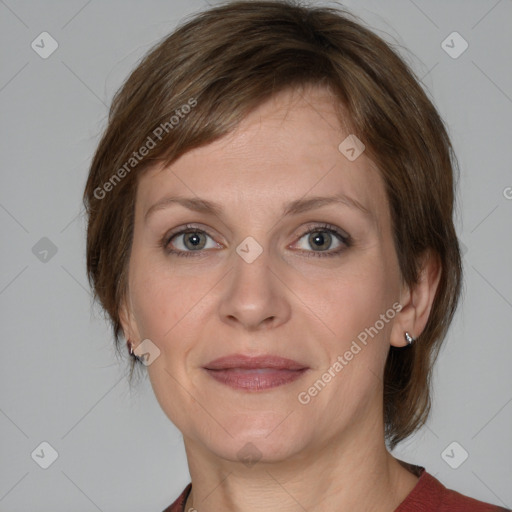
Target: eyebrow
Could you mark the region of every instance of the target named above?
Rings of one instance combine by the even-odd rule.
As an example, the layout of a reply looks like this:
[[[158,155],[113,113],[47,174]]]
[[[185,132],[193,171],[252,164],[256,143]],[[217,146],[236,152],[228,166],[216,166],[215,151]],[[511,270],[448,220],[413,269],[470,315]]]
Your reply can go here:
[[[286,204],[283,209],[282,216],[294,215],[332,204],[339,204],[344,205],[358,211],[368,217],[373,217],[372,212],[357,200],[345,194],[339,194],[332,196],[316,196],[305,199],[303,198],[292,201]],[[150,216],[157,211],[162,210],[174,205],[180,205],[188,209],[196,212],[221,216],[224,210],[221,205],[204,199],[179,196],[170,196],[159,200],[148,209],[144,217],[146,223]]]

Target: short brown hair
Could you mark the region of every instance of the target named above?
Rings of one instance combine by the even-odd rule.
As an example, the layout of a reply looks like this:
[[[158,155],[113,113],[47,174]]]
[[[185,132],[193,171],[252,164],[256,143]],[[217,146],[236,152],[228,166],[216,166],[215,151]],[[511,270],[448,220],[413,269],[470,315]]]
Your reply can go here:
[[[430,410],[430,392],[432,367],[456,309],[461,289],[462,273],[460,250],[452,217],[455,200],[454,170],[457,166],[449,138],[439,115],[409,67],[389,44],[366,28],[349,12],[327,7],[308,7],[284,0],[271,1],[234,1],[199,13],[154,47],[143,59],[116,94],[111,105],[108,124],[93,159],[83,197],[88,219],[87,242],[87,271],[91,288],[110,318],[117,349],[122,328],[118,311],[127,291],[127,274],[134,224],[134,208],[138,179],[144,171],[158,163],[167,166],[187,151],[213,141],[232,131],[247,114],[273,95],[288,88],[310,84],[323,86],[331,90],[348,116],[351,131],[366,145],[366,153],[377,165],[384,180],[391,213],[393,236],[403,282],[412,285],[417,282],[424,255],[429,249],[437,255],[442,268],[440,280],[427,324],[416,343],[406,348],[390,347],[385,369],[384,388],[384,417],[386,438],[392,448],[424,424]]]

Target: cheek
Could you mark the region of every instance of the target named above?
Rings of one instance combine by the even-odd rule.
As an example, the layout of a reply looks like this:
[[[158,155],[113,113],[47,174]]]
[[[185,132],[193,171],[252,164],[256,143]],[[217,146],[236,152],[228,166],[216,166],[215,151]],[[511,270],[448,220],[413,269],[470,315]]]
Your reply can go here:
[[[205,280],[193,275],[180,275],[176,267],[172,268],[170,260],[149,254],[144,254],[133,259],[132,264],[134,271],[130,285],[132,292],[132,303],[140,335],[153,340],[158,345],[170,337],[179,325],[178,325],[194,308],[204,294]]]
[[[148,338],[159,348],[160,354],[146,369],[156,398],[164,412],[178,428],[186,428],[188,419],[184,412],[192,405],[190,396],[183,390],[189,386],[189,377],[187,373],[188,354],[194,344],[194,336],[197,336],[197,326],[202,324],[198,321],[197,315],[201,308],[197,303],[204,293],[200,294],[199,283],[184,284],[182,279],[169,277],[165,272],[156,272],[154,268],[152,272],[141,273],[137,281],[134,302],[134,308],[141,339]]]
[[[328,272],[316,270],[308,275],[302,274],[291,286],[302,300],[329,329],[331,335],[333,334],[338,338],[347,341],[358,334],[362,330],[374,324],[385,311],[390,308],[394,300],[390,291],[391,287],[381,263],[375,264],[372,257],[361,257],[356,262],[356,258],[333,271]]]
[[[157,281],[147,280],[143,286],[136,287],[132,301],[136,320],[141,338],[149,338],[159,346],[165,334],[174,324],[177,320],[172,313],[177,310],[174,306],[172,293],[159,285]]]
[[[184,276],[175,272],[171,273],[168,268],[160,268],[152,267],[151,271],[141,271],[136,280],[133,303],[135,313],[141,339],[149,339],[158,347],[160,354],[147,368],[156,397],[164,410],[174,423],[184,402],[189,404],[190,397],[183,390],[182,386],[195,376],[190,374],[191,366],[195,362],[190,353],[198,350],[198,344],[204,336],[203,327],[214,315],[208,295],[215,283],[206,276]],[[182,404],[179,409],[175,407],[178,403]]]
[[[318,315],[332,331],[327,348],[330,367],[337,361],[344,367],[337,372],[330,392],[326,394],[325,399],[333,394],[344,397],[341,401],[335,400],[334,408],[341,415],[343,407],[350,408],[359,402],[364,402],[371,399],[381,382],[389,347],[389,338],[394,317],[396,313],[392,306],[397,302],[397,297],[392,294],[393,287],[387,277],[391,274],[385,272],[381,265],[361,265],[359,269],[332,279],[325,288],[325,297],[316,297],[319,302]]]

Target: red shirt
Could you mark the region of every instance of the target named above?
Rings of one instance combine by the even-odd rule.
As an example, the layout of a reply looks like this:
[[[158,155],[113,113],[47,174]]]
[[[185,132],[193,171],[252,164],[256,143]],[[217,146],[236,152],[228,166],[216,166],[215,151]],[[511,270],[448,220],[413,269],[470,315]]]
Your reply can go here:
[[[435,478],[426,471],[424,467],[418,466],[414,466],[417,470],[419,477],[417,484],[395,511],[396,512],[510,512],[510,509],[503,508],[498,506],[476,500],[461,494],[453,490],[448,489]],[[184,507],[187,498],[191,488],[190,482],[183,492],[174,503],[162,512],[185,512]]]

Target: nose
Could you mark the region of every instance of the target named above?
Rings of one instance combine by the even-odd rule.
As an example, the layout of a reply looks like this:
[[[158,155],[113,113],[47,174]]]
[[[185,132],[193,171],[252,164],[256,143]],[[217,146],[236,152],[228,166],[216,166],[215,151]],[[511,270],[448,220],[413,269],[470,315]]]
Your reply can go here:
[[[269,254],[265,251],[255,260],[249,263],[235,253],[233,257],[233,268],[226,278],[225,286],[219,306],[219,314],[223,322],[239,328],[252,331],[276,327],[288,321],[291,315],[291,306],[287,296],[288,290],[281,280],[277,277],[278,271],[276,267],[272,269]]]

